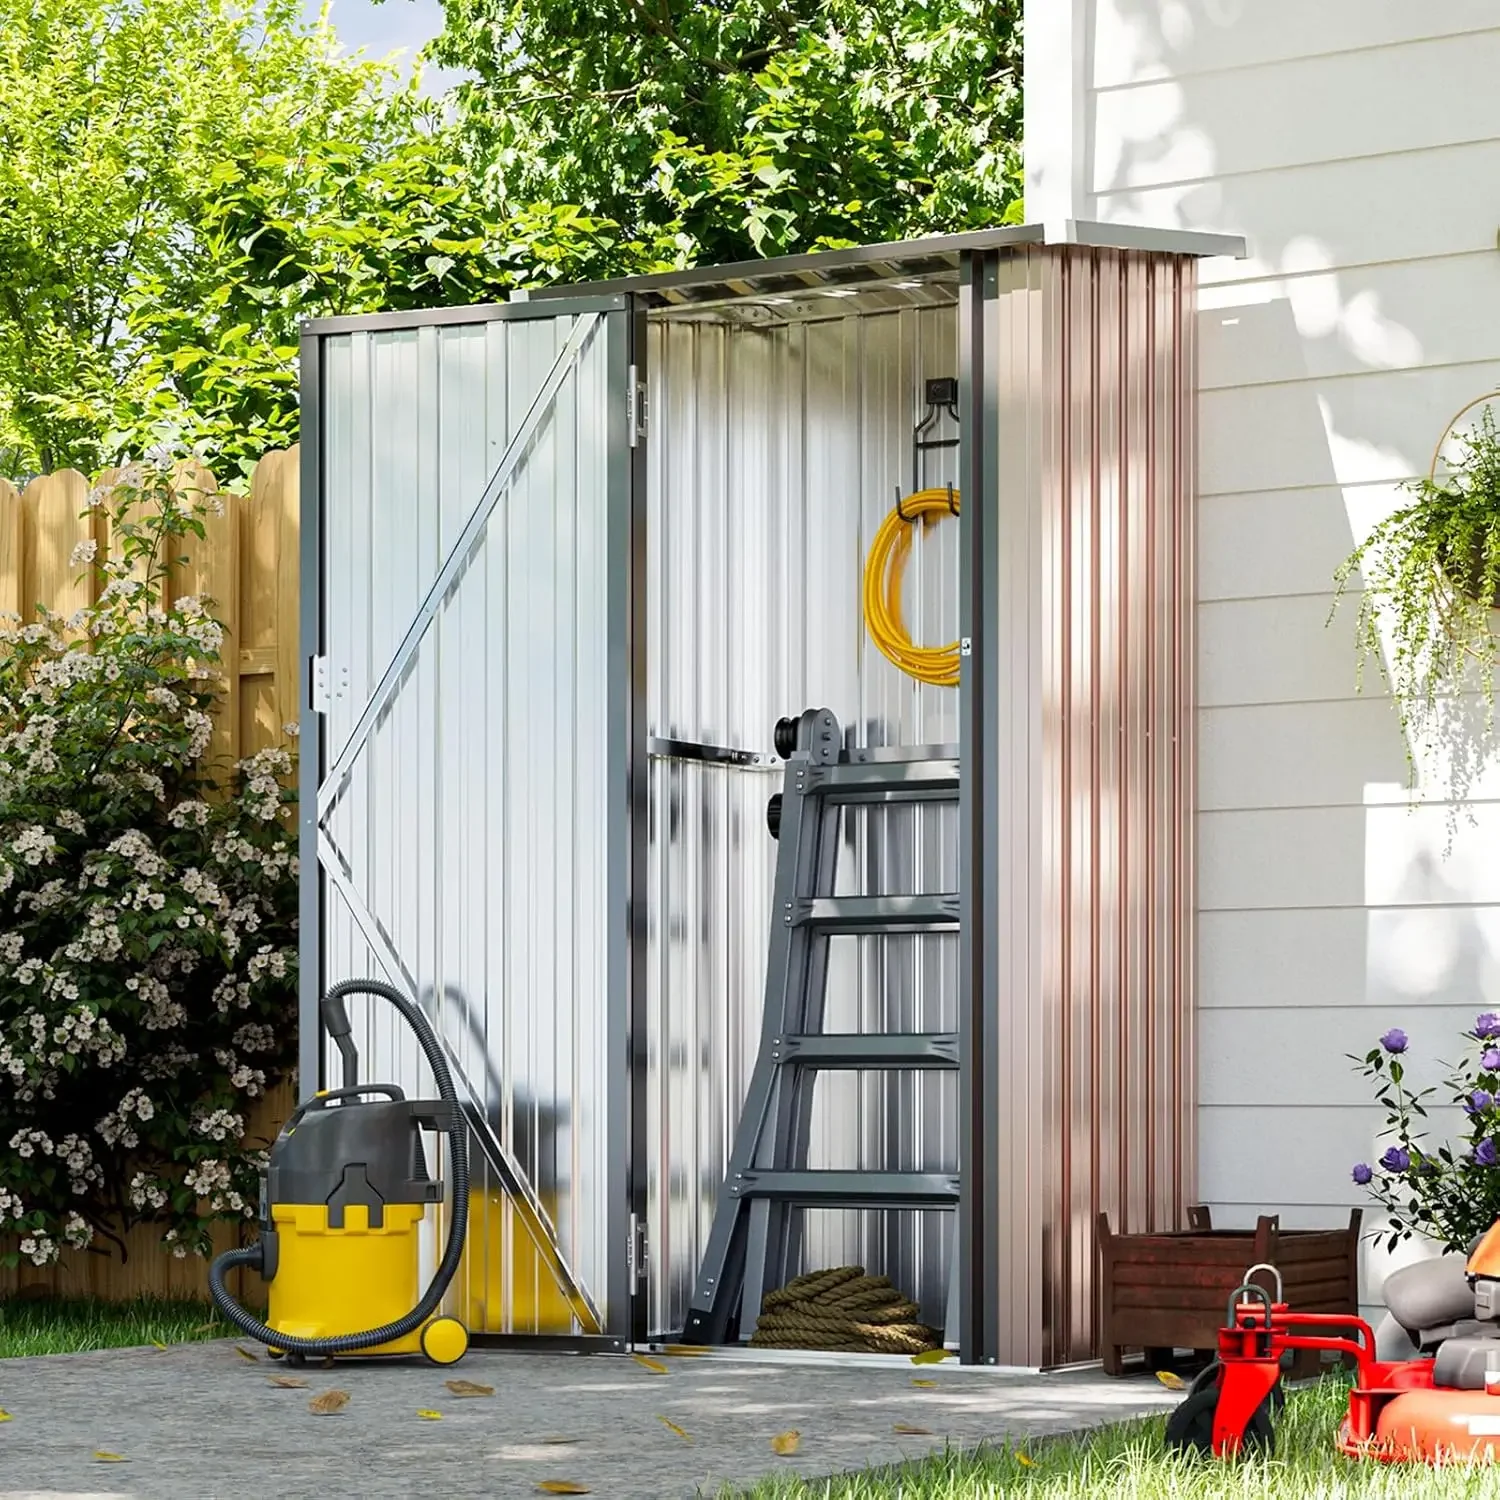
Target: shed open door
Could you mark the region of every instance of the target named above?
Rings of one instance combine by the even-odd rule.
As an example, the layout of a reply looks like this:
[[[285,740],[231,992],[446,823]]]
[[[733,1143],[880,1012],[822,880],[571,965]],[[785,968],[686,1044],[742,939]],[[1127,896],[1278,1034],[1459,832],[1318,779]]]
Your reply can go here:
[[[606,297],[313,322],[304,334],[304,655],[310,680],[302,717],[302,1094],[328,1074],[314,1019],[321,989],[344,978],[382,977],[419,1001],[443,1036],[473,1130],[469,1249],[448,1305],[478,1335],[600,1340],[620,1348],[629,1335],[632,1276],[628,1181],[630,800],[633,464],[637,440],[628,302]],[[429,1090],[414,1042],[376,1002],[355,1020],[365,1079]]]

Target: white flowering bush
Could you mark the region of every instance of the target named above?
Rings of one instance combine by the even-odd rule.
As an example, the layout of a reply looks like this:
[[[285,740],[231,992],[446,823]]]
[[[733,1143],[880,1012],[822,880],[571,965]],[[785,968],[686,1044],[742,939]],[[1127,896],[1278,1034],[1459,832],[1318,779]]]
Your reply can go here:
[[[271,748],[233,767],[216,767],[209,756],[222,630],[204,599],[170,596],[171,569],[189,536],[203,536],[206,504],[172,489],[170,454],[157,453],[89,502],[109,518],[110,556],[83,542],[73,560],[99,577],[98,603],[65,620],[41,608],[29,623],[11,615],[0,633],[0,1233],[10,1236],[5,1263],[54,1261],[64,1246],[102,1248],[139,1222],[156,1222],[175,1254],[206,1253],[214,1221],[254,1216],[262,1155],[245,1137],[251,1102],[289,1073],[294,1056],[296,866],[289,751]]]

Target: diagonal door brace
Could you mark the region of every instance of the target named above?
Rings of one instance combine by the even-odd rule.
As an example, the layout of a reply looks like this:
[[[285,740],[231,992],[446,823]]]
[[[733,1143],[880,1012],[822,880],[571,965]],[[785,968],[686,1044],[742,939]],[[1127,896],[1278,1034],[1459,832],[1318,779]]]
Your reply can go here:
[[[584,1334],[602,1334],[603,1321],[593,1300],[563,1254],[553,1226],[520,1165],[503,1144],[485,1112],[484,1104],[466,1073],[431,1006],[425,1006],[461,1096],[461,1105],[474,1139],[506,1191],[527,1234],[565,1296]],[[386,931],[355,890],[344,856],[324,829],[319,837],[319,858],[330,880],[344,901],[366,942],[385,962],[391,978],[417,1005],[422,1005],[416,984]]]
[[[479,500],[443,564],[354,727],[318,790],[316,812],[320,823],[325,820],[346,787],[354,763],[378,720],[384,715],[444,599],[466,567],[472,551],[499,500],[508,487],[542,421],[551,410],[561,385],[604,318],[600,313],[579,314],[567,340],[512,437]]]

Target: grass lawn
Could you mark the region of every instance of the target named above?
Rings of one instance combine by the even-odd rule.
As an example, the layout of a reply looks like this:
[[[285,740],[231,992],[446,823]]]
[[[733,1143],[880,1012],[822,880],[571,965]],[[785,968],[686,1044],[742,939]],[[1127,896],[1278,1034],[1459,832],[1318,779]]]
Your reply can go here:
[[[149,1300],[115,1304],[84,1299],[0,1300],[0,1358],[71,1353],[108,1348],[177,1343],[230,1336],[235,1331],[215,1315],[211,1307],[204,1303]]]
[[[1164,1416],[1121,1424],[1082,1438],[1035,1442],[1013,1449],[948,1454],[898,1468],[819,1481],[775,1479],[742,1493],[757,1500],[960,1500],[1018,1496],[1022,1500],[1075,1500],[1085,1496],[1114,1500],[1320,1500],[1466,1500],[1500,1496],[1500,1466],[1438,1469],[1424,1466],[1350,1462],[1336,1455],[1332,1441],[1346,1405],[1347,1384],[1333,1378],[1291,1393],[1278,1426],[1276,1452],[1271,1459],[1230,1464],[1166,1454],[1164,1447]]]

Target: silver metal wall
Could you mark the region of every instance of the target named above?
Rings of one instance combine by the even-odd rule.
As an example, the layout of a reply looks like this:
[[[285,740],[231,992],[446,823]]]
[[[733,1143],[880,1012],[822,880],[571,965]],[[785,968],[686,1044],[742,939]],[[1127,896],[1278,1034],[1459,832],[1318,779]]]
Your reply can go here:
[[[957,692],[921,686],[894,669],[869,642],[863,623],[861,577],[873,533],[911,482],[912,429],[922,415],[922,380],[956,373],[956,313],[952,304],[765,326],[654,317],[649,340],[649,719],[652,736],[768,752],[775,719],[813,705],[833,708],[855,744],[958,743]],[[758,1043],[775,851],[765,823],[765,801],[781,784],[777,774],[653,757],[651,771],[648,1108],[650,1329],[659,1334],[681,1329]],[[821,1076],[810,1165],[952,1170],[956,1163],[955,1078],[933,1073]],[[829,1030],[956,1030],[956,938],[948,934],[836,940],[829,962]],[[929,1320],[942,1322],[953,1215],[941,1212],[880,1214],[836,1211],[808,1216],[807,1266],[859,1263],[883,1272],[920,1299]],[[956,810],[905,809],[851,821],[841,854],[841,890],[957,890]],[[920,538],[907,576],[907,622],[914,639],[937,646],[957,638],[958,522],[945,521]],[[927,456],[923,483],[957,481],[956,449]],[[957,435],[947,417],[934,435]]]
[[[602,1306],[610,1257],[606,1180],[624,1141],[608,1139],[605,1102],[621,1059],[606,1057],[609,781],[607,708],[609,487],[606,336],[602,322],[569,376],[455,590],[440,609],[386,718],[375,727],[328,825],[352,885],[420,985],[438,988],[437,1014],[497,1133],[531,1183],[578,1278]],[[322,340],[323,612],[333,698],[323,725],[327,764],[333,762],[569,333],[572,317],[328,335]],[[476,1151],[469,1250],[453,1307],[476,1331],[571,1332],[573,1319]],[[355,1024],[368,1076],[430,1093],[414,1045],[389,1008],[377,1001]],[[371,950],[338,892],[328,890],[323,946],[325,979],[391,974],[385,953]]]

